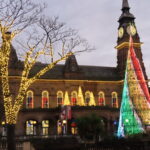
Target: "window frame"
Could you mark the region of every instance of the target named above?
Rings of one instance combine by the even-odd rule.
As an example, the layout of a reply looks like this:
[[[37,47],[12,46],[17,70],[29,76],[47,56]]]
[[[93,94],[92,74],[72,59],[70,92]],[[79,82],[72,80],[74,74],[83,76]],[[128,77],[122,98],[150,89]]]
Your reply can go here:
[[[98,105],[101,106],[105,106],[106,105],[105,98],[105,93],[102,91],[101,90],[98,94]],[[101,95],[102,93],[103,102],[101,103],[100,101]]]
[[[63,92],[62,91],[58,91],[57,94],[57,106],[62,106],[63,105],[64,97]],[[58,103],[59,93],[61,93],[61,98],[62,100],[61,101],[63,102],[59,103],[59,101]]]
[[[76,91],[72,91],[71,94],[71,104],[72,106],[76,106],[77,105],[77,101],[78,95]],[[74,103],[73,99],[75,99],[76,102]],[[76,96],[74,98],[74,93]]]
[[[25,130],[26,128],[25,132],[26,130],[26,135],[28,136],[32,136],[38,134],[36,133],[37,131],[37,121],[33,119],[33,121],[31,118],[30,120],[26,120],[25,125]],[[26,124],[30,121],[34,122],[31,124],[31,127],[28,127],[28,124]]]
[[[91,92],[90,91],[86,91],[85,94],[85,106],[89,106],[90,101],[91,99],[90,94]],[[88,98],[87,95],[87,94],[89,95],[89,100],[88,103],[86,99]]]
[[[33,109],[34,107],[34,92],[32,90],[28,90],[26,96],[26,108],[29,109]],[[30,96],[28,96],[31,91],[31,98],[32,98],[31,102],[31,106],[30,107],[30,103],[28,103],[28,97]]]
[[[112,92],[111,95],[112,99],[111,97],[112,101],[112,107],[114,108],[118,108],[118,93],[116,92]],[[115,102],[114,104],[114,100],[115,98]]]
[[[41,105],[42,103],[42,108],[50,108],[49,107],[49,92],[45,90],[43,91],[42,92],[42,100]],[[45,97],[43,96],[45,92],[46,94],[47,98],[46,96],[47,100],[47,107],[45,107],[44,102],[43,103],[44,99],[43,98]]]

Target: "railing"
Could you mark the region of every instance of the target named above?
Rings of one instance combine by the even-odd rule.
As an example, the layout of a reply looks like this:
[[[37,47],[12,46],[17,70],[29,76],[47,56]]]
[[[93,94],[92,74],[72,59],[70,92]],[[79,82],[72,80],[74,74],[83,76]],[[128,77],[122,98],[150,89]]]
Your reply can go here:
[[[81,150],[150,150],[150,142],[148,141],[146,142],[142,141],[144,142],[133,141],[135,142],[131,142],[119,143],[121,142],[115,143],[108,143],[110,142],[99,144],[83,144]]]
[[[7,142],[5,141],[1,141],[0,144],[0,150],[7,150]],[[23,150],[23,142],[17,142],[16,145],[16,150]]]

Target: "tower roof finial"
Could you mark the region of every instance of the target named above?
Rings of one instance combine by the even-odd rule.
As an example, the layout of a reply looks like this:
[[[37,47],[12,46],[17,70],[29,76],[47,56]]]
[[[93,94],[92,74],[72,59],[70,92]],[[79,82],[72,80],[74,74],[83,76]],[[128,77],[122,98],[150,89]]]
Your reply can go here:
[[[130,10],[130,9],[129,5],[128,0],[123,0],[122,3],[122,13],[119,19],[119,22],[122,22],[124,20],[125,21],[126,19],[129,23],[130,22],[134,21],[135,18],[133,14],[131,14],[129,10]]]
[[[129,5],[128,0],[123,0],[122,7],[122,9],[126,8],[130,8]]]

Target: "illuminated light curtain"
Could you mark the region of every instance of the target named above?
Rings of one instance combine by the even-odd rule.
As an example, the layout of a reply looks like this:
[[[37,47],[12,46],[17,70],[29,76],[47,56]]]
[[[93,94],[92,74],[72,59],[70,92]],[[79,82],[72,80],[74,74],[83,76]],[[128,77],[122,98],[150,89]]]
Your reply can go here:
[[[123,137],[131,135],[140,133],[144,132],[144,129],[142,128],[142,124],[138,116],[137,115],[136,111],[134,110],[132,102],[130,98],[128,86],[127,81],[127,74],[126,72],[125,81],[124,79],[124,84],[122,96],[122,101],[120,110],[120,114],[118,130],[117,135],[119,137]]]
[[[90,95],[91,92],[89,91],[88,90],[85,94],[85,105],[88,106],[89,106],[91,98]]]
[[[134,69],[133,61],[132,61],[131,57],[129,57],[128,70],[128,81],[130,96],[136,110],[138,115],[141,119],[142,120],[142,124],[146,125],[150,125],[150,105],[148,101],[147,100],[146,96],[141,87],[140,82],[137,77],[136,72],[135,73],[136,68]]]
[[[105,106],[105,97],[104,92],[99,92],[98,97],[98,105],[101,106]]]
[[[64,100],[64,105],[70,105],[70,102],[68,92],[66,90]]]
[[[26,103],[26,108],[33,108],[34,106],[33,93],[33,91],[29,91],[27,92]]]
[[[135,72],[137,76],[137,80],[138,78],[141,87],[148,101],[150,102],[150,97],[147,85],[145,79],[145,77],[144,77],[142,69],[139,61],[137,57],[136,56],[133,46],[133,41],[131,36],[130,38],[130,51],[131,57],[133,64],[133,65],[135,69],[136,67]]]
[[[82,86],[79,86],[78,93],[77,105],[81,106],[85,106],[84,98],[83,93],[81,87]]]
[[[48,91],[43,91],[42,94],[42,108],[49,108],[49,95]]]
[[[125,76],[123,93],[122,98],[122,102],[120,112],[120,117],[118,131],[118,137],[122,137],[134,134],[141,133],[145,132],[145,127],[150,125],[150,111],[149,96],[145,90],[145,88],[147,88],[146,82],[145,82],[144,77],[142,72],[140,64],[135,54],[131,37],[130,38],[130,47],[128,53],[126,68]],[[142,77],[139,77],[139,75],[142,75]],[[141,82],[141,80],[144,80],[144,81]],[[143,83],[143,85],[140,84]],[[129,120],[133,119],[132,120],[132,121]],[[134,54],[134,58],[133,56]]]
[[[63,92],[62,91],[58,91],[57,94],[57,106],[62,106],[63,104]]]
[[[75,91],[74,90],[71,94],[71,100],[72,106],[76,106],[77,104],[77,92]]]
[[[42,135],[45,136],[49,135],[49,120],[43,120],[42,123]]]
[[[93,92],[90,92],[90,97],[89,106],[96,106],[95,98]]]
[[[29,120],[27,121],[26,122],[26,135],[36,135],[36,126],[37,122],[34,120]]]
[[[112,107],[117,108],[118,108],[118,97],[116,92],[112,92],[111,96],[112,94]]]

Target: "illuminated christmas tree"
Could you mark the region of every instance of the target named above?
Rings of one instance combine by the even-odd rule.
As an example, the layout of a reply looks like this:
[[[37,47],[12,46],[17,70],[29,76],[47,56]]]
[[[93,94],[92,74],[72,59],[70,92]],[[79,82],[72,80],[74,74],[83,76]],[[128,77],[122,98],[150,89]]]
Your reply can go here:
[[[70,105],[70,102],[67,90],[65,93],[64,101],[64,105]]]
[[[93,92],[90,92],[90,99],[89,106],[96,106],[95,99]]]
[[[117,137],[123,137],[131,135],[145,132],[145,127],[143,126],[150,125],[150,98],[147,85],[142,71],[141,66],[137,57],[134,51],[132,37],[130,37],[130,44],[129,48],[127,61],[125,74],[124,85],[123,90],[121,107],[120,111],[120,115],[118,131]]]
[[[78,96],[77,105],[81,106],[85,106],[85,104],[83,94],[81,87],[80,85],[78,91]]]

